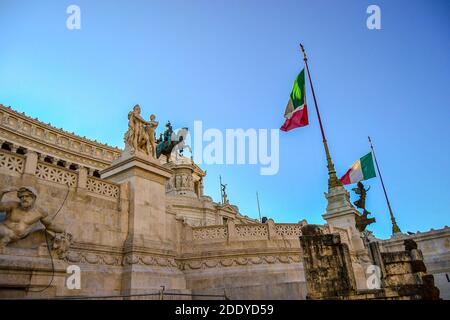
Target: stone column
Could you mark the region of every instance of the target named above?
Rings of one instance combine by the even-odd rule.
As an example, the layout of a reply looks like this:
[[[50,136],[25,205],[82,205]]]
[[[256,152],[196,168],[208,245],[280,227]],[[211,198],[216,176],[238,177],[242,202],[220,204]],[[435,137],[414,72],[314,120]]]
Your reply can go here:
[[[25,185],[35,185],[37,179],[35,175],[38,161],[38,155],[35,151],[28,150],[28,151],[25,157],[25,162],[24,169],[22,177],[22,184]]]
[[[268,234],[269,239],[272,240],[281,239],[281,237],[277,234],[276,230],[276,226],[273,220],[271,219],[270,218],[267,222]]]
[[[228,219],[227,224],[228,239],[228,243],[235,242],[233,241],[238,241],[239,239],[234,221],[231,220],[233,219]]]
[[[44,162],[44,160],[46,156],[44,154],[40,153],[38,155],[38,160],[42,162]]]
[[[77,188],[84,189],[86,189],[87,185],[88,173],[88,169],[85,167],[80,167],[78,171],[78,177]]]
[[[36,170],[37,166],[38,159],[38,155],[36,152],[29,150],[26,155],[26,158],[24,170],[24,174],[35,175]]]
[[[199,181],[199,197],[202,197],[204,194],[204,188],[203,179],[202,177]]]
[[[356,227],[356,216],[360,215],[350,202],[350,196],[343,186],[339,186],[331,189],[325,195],[328,202],[326,213],[322,216],[327,222],[331,226],[350,230],[351,237],[350,241],[353,249],[356,251],[365,249],[361,234]]]
[[[19,146],[15,144],[11,144],[11,151],[12,153],[16,153],[18,148],[19,148]]]

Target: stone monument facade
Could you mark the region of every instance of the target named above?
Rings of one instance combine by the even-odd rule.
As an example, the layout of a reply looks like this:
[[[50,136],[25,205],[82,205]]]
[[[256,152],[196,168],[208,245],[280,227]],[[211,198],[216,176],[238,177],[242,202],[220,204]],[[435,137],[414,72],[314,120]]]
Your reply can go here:
[[[196,299],[197,294],[225,295],[231,299],[305,299],[308,294],[307,278],[304,266],[306,259],[300,245],[299,237],[306,222],[276,223],[270,219],[263,223],[241,213],[238,207],[230,202],[215,202],[204,193],[203,182],[207,174],[190,159],[185,157],[158,157],[158,151],[168,152],[166,148],[158,149],[160,139],[154,139],[158,125],[155,117],[145,117],[136,107],[129,115],[129,128],[125,135],[126,147],[122,150],[59,129],[0,105],[0,191],[25,188],[29,193],[4,192],[1,202],[6,203],[0,211],[1,237],[4,244],[0,252],[0,298],[96,297],[141,295],[145,298],[155,297],[164,288],[166,294],[180,294],[189,299]],[[331,249],[343,253],[348,246],[349,262],[346,266],[353,269],[356,290],[364,289],[367,280],[366,267],[373,263],[366,241],[355,225],[356,217],[361,214],[351,205],[346,189],[340,187],[327,192],[328,206],[324,217],[327,223],[320,227],[326,236],[338,233],[342,246]],[[449,292],[445,287],[445,274],[450,271],[448,247],[450,228],[402,237],[415,240],[423,253],[423,260],[429,273],[434,275],[442,297],[448,297]],[[10,203],[25,207],[34,190],[37,195],[32,207],[36,214],[32,221],[43,228],[10,230]],[[72,266],[79,267],[81,272],[80,289],[71,289],[66,285]],[[402,238],[379,241],[380,252],[393,252],[403,245]]]

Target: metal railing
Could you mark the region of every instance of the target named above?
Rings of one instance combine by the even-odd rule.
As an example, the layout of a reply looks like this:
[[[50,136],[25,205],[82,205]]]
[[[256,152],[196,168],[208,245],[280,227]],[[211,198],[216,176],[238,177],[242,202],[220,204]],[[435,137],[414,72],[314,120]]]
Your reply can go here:
[[[163,289],[157,292],[116,295],[92,296],[69,296],[65,297],[43,298],[25,298],[25,300],[91,300],[230,300],[225,293],[221,295],[217,294],[201,294],[183,293],[167,292]]]

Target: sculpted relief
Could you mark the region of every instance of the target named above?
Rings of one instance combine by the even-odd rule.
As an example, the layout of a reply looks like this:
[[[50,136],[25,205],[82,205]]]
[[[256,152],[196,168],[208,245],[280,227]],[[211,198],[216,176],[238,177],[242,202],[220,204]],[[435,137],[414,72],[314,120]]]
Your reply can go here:
[[[12,243],[25,238],[34,233],[40,231],[44,228],[46,233],[46,237],[49,235],[53,242],[52,247],[55,253],[60,257],[64,257],[70,245],[72,238],[70,234],[65,232],[62,228],[54,224],[51,218],[46,211],[36,206],[37,192],[34,187],[26,186],[18,188],[12,188],[0,191],[0,212],[4,212],[5,216],[4,220],[0,222],[0,249],[5,247]],[[8,193],[16,192],[17,197],[20,201],[3,201],[3,197]]]

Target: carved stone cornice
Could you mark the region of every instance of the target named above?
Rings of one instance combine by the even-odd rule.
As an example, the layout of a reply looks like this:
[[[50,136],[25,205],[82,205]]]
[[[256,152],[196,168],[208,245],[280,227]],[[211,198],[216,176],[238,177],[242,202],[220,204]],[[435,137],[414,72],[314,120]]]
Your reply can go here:
[[[247,256],[243,255],[239,256],[227,256],[197,259],[185,260],[177,259],[178,265],[180,269],[185,271],[194,270],[202,270],[212,268],[235,267],[251,265],[278,264],[297,264],[301,262],[300,253],[285,254],[256,255]]]
[[[101,169],[110,165],[113,160],[120,156],[121,149],[87,139],[65,131],[27,116],[1,104],[0,105],[0,137],[11,140],[31,149],[51,155],[69,159],[74,162],[91,166]]]

